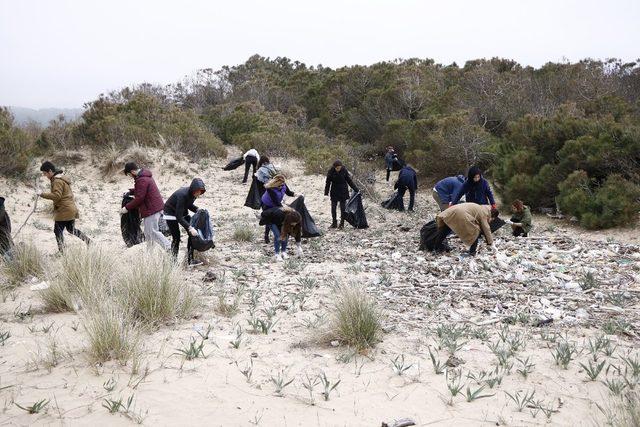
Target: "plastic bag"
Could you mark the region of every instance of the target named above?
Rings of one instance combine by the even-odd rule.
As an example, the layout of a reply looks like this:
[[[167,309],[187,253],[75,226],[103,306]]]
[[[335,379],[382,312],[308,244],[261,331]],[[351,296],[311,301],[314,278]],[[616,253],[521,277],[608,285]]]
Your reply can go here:
[[[400,210],[401,205],[400,203],[400,199],[398,195],[398,191],[394,191],[394,193],[387,200],[383,201],[381,205],[385,208],[387,209],[396,210]]]
[[[237,169],[239,167],[245,163],[244,159],[241,157],[233,159],[221,169],[228,171]]]
[[[198,236],[189,236],[193,249],[194,249],[200,252],[204,252],[215,247],[213,230],[211,226],[209,214],[206,209],[199,209],[190,220],[190,226],[196,229],[198,233]]]
[[[0,256],[5,255],[13,246],[13,241],[11,235],[11,223],[10,218],[8,214],[5,209],[4,204],[5,199],[0,196]]]
[[[368,228],[368,225],[365,212],[362,201],[362,196],[360,192],[356,192],[349,200],[346,205],[345,209],[344,218],[346,221],[357,229],[364,229]]]
[[[138,244],[142,243],[145,239],[144,235],[141,229],[141,219],[137,208],[129,211],[125,214],[121,215],[121,231],[122,237],[127,247],[131,247]],[[134,199],[128,192],[123,195],[121,206],[123,207]]]
[[[249,192],[245,201],[244,206],[248,207],[252,209],[257,210],[261,208],[261,199],[257,183],[257,179],[254,175],[252,182]]]
[[[307,238],[320,236],[321,234],[315,223],[313,219],[309,213],[304,202],[304,196],[300,196],[292,202],[289,206],[297,211],[301,215],[302,219],[302,237]]]

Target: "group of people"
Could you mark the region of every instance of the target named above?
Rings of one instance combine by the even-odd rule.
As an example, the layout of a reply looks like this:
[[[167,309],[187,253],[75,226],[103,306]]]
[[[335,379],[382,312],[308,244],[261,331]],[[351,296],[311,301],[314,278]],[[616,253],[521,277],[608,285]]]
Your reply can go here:
[[[189,211],[197,212],[199,208],[194,204],[196,199],[204,194],[206,190],[204,183],[200,178],[194,178],[190,186],[178,189],[164,202],[150,170],[141,168],[133,161],[125,164],[123,173],[134,180],[134,188],[129,191],[134,195],[133,200],[120,209],[120,214],[125,214],[133,210],[137,210],[143,222],[145,240],[150,244],[156,243],[177,258],[179,250],[181,236],[180,227],[184,228],[190,237],[196,237],[198,232],[190,223]],[[75,226],[75,220],[79,218],[79,211],[75,202],[70,179],[50,161],[45,161],[40,168],[42,175],[50,180],[50,192],[37,191],[38,196],[53,201],[54,223],[54,232],[60,253],[64,251],[64,230],[90,244],[90,239]],[[162,215],[172,236],[172,243],[159,231],[159,222]],[[189,237],[187,251],[187,260],[190,265],[195,265],[194,251]]]
[[[438,231],[437,251],[447,251],[446,237],[453,232],[468,246],[470,254],[475,254],[479,239],[483,234],[488,245],[494,247],[490,224],[499,214],[491,187],[479,168],[475,166],[470,168],[466,178],[461,175],[444,178],[436,183],[431,194],[441,210],[436,219]],[[148,244],[156,243],[176,257],[179,251],[182,227],[191,238],[197,236],[197,230],[191,225],[189,212],[197,212],[196,200],[207,191],[202,179],[194,178],[189,186],[177,190],[164,202],[150,170],[142,168],[132,161],[124,165],[124,174],[134,179],[134,188],[129,191],[134,198],[120,209],[121,215],[137,209],[143,222],[143,233]],[[287,184],[285,175],[279,172],[267,156],[261,156],[254,148],[244,153],[245,168],[243,182],[247,181],[251,167],[259,194],[262,212],[257,216],[264,228],[264,242],[268,244],[272,232],[275,257],[278,262],[287,258],[287,243],[290,236],[296,240],[296,254],[302,255],[301,239],[302,217],[297,211],[283,203],[285,196],[297,196]],[[74,225],[80,214],[75,203],[70,178],[50,161],[45,161],[39,169],[50,182],[50,192],[38,191],[38,196],[52,201],[54,210],[54,232],[60,253],[64,250],[64,230],[90,244],[90,239]],[[330,197],[332,222],[330,228],[343,228],[345,220],[345,206],[350,197],[349,188],[355,193],[360,192],[341,160],[336,160],[326,174],[324,194]],[[394,185],[400,199],[409,191],[409,211],[414,210],[415,196],[418,186],[417,173],[411,166],[399,160],[392,147],[388,147],[385,162],[388,180],[393,169],[399,169],[398,178]],[[533,226],[530,209],[519,200],[515,200],[512,205],[513,216],[509,222],[514,236],[527,236]],[[196,264],[190,237],[187,244],[187,260],[190,265]],[[171,243],[160,230],[159,224],[161,217],[165,220],[172,239]],[[405,210],[401,201],[399,210]],[[338,223],[338,206],[340,210],[340,220]],[[466,203],[460,203],[463,196]]]

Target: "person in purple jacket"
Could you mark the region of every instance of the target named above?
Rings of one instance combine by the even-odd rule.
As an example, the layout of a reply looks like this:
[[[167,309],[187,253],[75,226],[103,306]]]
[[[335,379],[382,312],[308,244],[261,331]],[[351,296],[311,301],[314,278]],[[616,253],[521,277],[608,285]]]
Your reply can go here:
[[[482,176],[482,171],[476,166],[474,166],[469,169],[467,178],[460,189],[455,194],[449,204],[450,206],[458,203],[464,194],[467,203],[475,203],[481,205],[491,205],[492,209],[496,209],[496,203],[488,181]]]
[[[465,179],[463,175],[458,175],[445,178],[437,182],[432,191],[432,195],[439,207],[441,212],[448,208],[452,199],[463,186]]]
[[[263,211],[276,207],[282,207],[282,202],[285,195],[292,197],[296,194],[288,188],[285,181],[286,177],[282,174],[277,174],[264,185],[265,191],[261,198],[262,208]],[[269,234],[270,230],[269,226],[265,226],[264,242],[268,244],[269,242]]]
[[[153,242],[157,242],[164,250],[170,250],[170,243],[166,237],[159,231],[159,220],[164,207],[164,202],[150,170],[139,168],[135,162],[130,162],[125,164],[124,174],[134,179],[134,189],[130,190],[135,198],[121,209],[121,214],[125,214],[131,210],[138,209],[144,224],[144,233],[146,242],[151,246]]]

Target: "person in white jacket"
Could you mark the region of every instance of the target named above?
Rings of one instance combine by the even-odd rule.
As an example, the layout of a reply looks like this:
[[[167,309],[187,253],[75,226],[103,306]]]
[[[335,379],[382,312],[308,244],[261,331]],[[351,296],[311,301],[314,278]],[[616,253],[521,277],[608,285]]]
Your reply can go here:
[[[245,168],[244,177],[242,182],[243,184],[247,183],[247,178],[248,180],[250,166],[253,166],[253,173],[255,174],[260,157],[259,153],[253,148],[244,153],[243,158],[245,162]]]

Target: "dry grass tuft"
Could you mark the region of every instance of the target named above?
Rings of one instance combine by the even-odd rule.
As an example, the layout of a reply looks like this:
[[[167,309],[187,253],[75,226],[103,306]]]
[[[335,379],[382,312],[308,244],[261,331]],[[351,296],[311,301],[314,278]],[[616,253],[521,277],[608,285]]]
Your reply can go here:
[[[110,302],[106,302],[92,308],[85,316],[84,327],[89,337],[88,352],[92,363],[101,363],[110,360],[117,360],[124,364],[128,360],[139,353],[141,343],[140,336],[140,331],[133,321],[129,313],[118,305]]]
[[[131,308],[133,318],[149,325],[157,325],[171,320],[177,317],[186,318],[196,309],[196,301],[194,291],[183,278],[179,267],[172,259],[170,255],[154,247],[154,250],[145,250],[130,263],[119,279],[118,296],[123,305]]]
[[[44,303],[46,310],[54,312],[74,311],[81,307],[92,307],[113,293],[109,285],[114,271],[114,262],[113,257],[98,245],[87,246],[83,245],[68,246],[60,259],[58,267],[51,275],[49,287],[39,292],[40,297]]]
[[[239,242],[249,242],[253,241],[254,237],[254,229],[248,224],[244,223],[242,224],[237,224],[234,229],[233,236],[233,240]]]
[[[38,277],[43,277],[45,263],[43,255],[33,242],[21,242],[15,245],[14,248],[1,259],[0,264],[3,275],[7,278],[8,282],[4,287],[11,288],[17,287],[26,279],[31,276]]]
[[[359,350],[363,350],[374,346],[379,340],[381,333],[381,314],[374,299],[361,286],[348,286],[344,285],[337,288],[332,309],[328,337],[326,338],[336,339]]]

